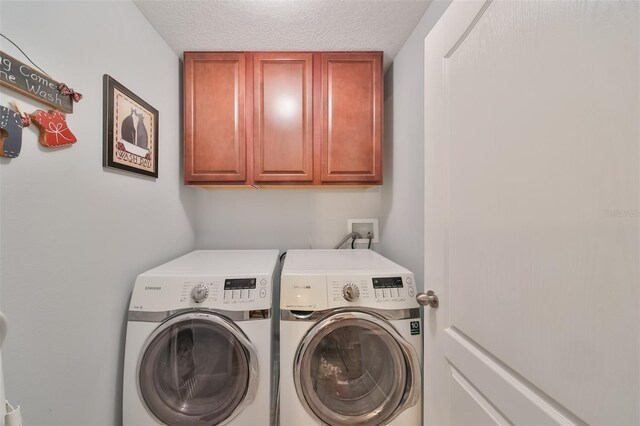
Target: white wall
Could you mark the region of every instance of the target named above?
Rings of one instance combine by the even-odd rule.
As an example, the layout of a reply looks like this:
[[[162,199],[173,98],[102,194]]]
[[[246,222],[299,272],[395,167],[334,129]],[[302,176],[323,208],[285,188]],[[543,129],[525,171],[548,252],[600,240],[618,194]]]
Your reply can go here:
[[[197,198],[197,247],[202,248],[272,248],[284,250],[298,248],[333,248],[347,233],[347,218],[377,218],[380,211],[381,190],[378,186],[370,189],[323,189],[311,190],[307,189],[223,190],[199,190]]]
[[[22,406],[26,425],[119,424],[121,420],[121,384],[124,330],[130,290],[137,274],[195,248],[195,235],[192,218],[194,189],[182,187],[180,176],[180,107],[179,60],[131,2],[1,2],[0,31],[17,42],[40,67],[85,95],[67,122],[79,140],[74,146],[60,149],[40,148],[35,127],[23,129],[23,149],[18,159],[0,159],[1,195],[1,266],[2,298],[0,307],[9,317],[10,330],[2,352],[8,398]],[[159,110],[159,176],[158,180],[102,169],[102,75],[107,73]],[[18,99],[27,111],[45,107],[2,87],[0,101],[5,107],[10,99]],[[26,62],[10,44],[2,40],[0,49]]]
[[[424,231],[424,62],[424,39],[450,4],[450,0],[435,0],[431,4],[385,74],[385,138],[384,143],[385,183],[382,187],[380,218],[381,242],[377,251],[414,272],[419,288],[423,287]]]

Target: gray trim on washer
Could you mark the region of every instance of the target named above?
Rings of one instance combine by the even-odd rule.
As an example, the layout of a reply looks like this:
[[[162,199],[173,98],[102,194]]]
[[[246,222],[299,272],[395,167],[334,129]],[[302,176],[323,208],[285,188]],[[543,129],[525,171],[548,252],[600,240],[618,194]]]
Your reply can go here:
[[[281,309],[280,314],[280,319],[283,321],[316,321],[328,315],[346,311],[353,312],[353,311],[370,312],[377,314],[387,320],[418,319],[420,318],[420,308],[400,309],[381,309],[371,308],[349,307],[342,307],[344,308],[322,310],[318,311],[294,310],[289,310]]]
[[[327,330],[331,330],[340,327],[339,323],[344,320],[354,320],[372,323],[376,326],[386,331],[398,345],[403,355],[407,368],[407,382],[401,401],[394,411],[386,418],[382,420],[380,424],[388,424],[401,413],[408,408],[413,406],[419,402],[422,383],[422,370],[417,352],[395,329],[387,320],[371,310],[357,309],[341,309],[335,310],[317,323],[308,330],[301,341],[295,353],[293,371],[295,388],[299,399],[307,412],[315,419],[324,424],[323,419],[315,412],[306,399],[302,384],[303,378],[302,364],[306,356],[310,356],[307,351],[311,343],[318,334],[322,333],[327,334]],[[357,423],[369,423],[378,413],[371,413],[358,417],[344,416],[333,412],[334,419],[342,424]]]
[[[184,313],[177,315],[168,321],[156,328],[146,340],[139,355],[136,368],[136,385],[139,397],[148,413],[155,419],[162,423],[148,407],[143,396],[139,378],[143,359],[148,347],[161,332],[174,325],[181,322],[193,320],[203,320],[221,327],[237,339],[242,346],[247,355],[249,375],[245,395],[241,401],[235,409],[220,425],[226,425],[249,405],[256,396],[259,378],[259,368],[256,350],[252,343],[240,328],[232,322],[214,312],[201,312]]]
[[[271,318],[271,309],[239,311],[233,311],[216,309],[200,308],[187,308],[175,310],[156,312],[134,311],[130,310],[128,313],[128,321],[149,322],[161,322],[175,315],[191,312],[196,313],[203,313],[218,314],[225,317],[230,320],[235,321],[243,321],[267,319]]]

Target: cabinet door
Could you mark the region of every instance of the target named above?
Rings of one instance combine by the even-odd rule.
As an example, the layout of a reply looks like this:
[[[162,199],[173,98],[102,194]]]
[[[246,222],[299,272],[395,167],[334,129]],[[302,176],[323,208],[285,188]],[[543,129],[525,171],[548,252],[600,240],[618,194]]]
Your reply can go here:
[[[253,92],[254,115],[253,150],[254,182],[309,182],[313,180],[313,55],[309,53],[271,52],[263,52],[253,54],[253,67],[254,71]]]
[[[322,182],[346,182],[381,183],[382,179],[381,147],[382,127],[382,52],[370,53],[323,53],[322,58],[323,123],[322,146]]]
[[[243,182],[246,178],[245,151],[245,53],[220,53],[186,52],[184,56],[184,74],[185,182],[193,184],[208,182]]]

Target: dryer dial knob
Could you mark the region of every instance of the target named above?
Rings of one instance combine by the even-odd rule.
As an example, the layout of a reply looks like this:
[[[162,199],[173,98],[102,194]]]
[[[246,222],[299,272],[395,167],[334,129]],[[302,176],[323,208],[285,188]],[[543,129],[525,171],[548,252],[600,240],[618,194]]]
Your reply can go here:
[[[196,303],[200,303],[204,301],[208,297],[209,293],[208,288],[205,284],[198,284],[192,289],[191,293],[191,297]]]
[[[343,287],[342,292],[344,299],[349,302],[352,302],[358,299],[360,293],[358,287],[354,284],[350,283],[348,284],[347,284]]]

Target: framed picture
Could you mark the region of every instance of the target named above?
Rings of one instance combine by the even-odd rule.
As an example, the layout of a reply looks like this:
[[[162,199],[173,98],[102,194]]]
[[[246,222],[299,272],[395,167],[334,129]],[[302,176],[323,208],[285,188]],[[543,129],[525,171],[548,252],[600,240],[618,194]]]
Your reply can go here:
[[[104,74],[104,119],[103,166],[120,169],[149,176],[158,177],[158,111],[108,75]]]

